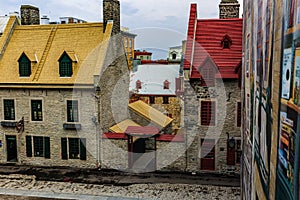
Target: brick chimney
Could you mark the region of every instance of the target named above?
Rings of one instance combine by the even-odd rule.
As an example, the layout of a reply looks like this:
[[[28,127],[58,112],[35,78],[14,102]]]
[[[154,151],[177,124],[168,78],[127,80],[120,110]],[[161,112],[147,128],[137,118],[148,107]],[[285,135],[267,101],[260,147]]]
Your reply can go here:
[[[40,19],[39,8],[29,5],[21,5],[21,24],[24,25],[39,25],[40,23]]]
[[[220,19],[233,18],[239,18],[239,9],[240,5],[237,0],[221,0],[221,3],[219,5],[219,17]]]
[[[103,18],[105,28],[108,20],[113,20],[113,26],[112,35],[119,34],[120,32],[120,2],[117,0],[103,0]]]

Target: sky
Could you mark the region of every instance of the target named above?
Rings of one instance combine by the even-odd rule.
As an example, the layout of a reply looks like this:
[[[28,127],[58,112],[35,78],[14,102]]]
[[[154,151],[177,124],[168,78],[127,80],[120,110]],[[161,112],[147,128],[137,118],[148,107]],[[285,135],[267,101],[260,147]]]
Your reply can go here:
[[[153,59],[166,59],[169,46],[170,47],[181,45],[182,40],[186,40],[187,27],[189,15],[190,3],[197,3],[198,11],[198,18],[218,18],[219,10],[219,4],[221,0],[120,0],[121,10],[121,26],[128,27],[131,33],[137,34],[135,41],[135,49],[144,49],[153,52]],[[1,0],[0,5],[0,17],[15,11],[20,12],[20,5],[32,5],[38,7],[40,11],[40,15],[47,15],[50,19],[50,21],[59,21],[59,17],[74,17],[91,22],[103,22],[102,5],[102,0],[89,0],[87,1],[79,0]],[[242,14],[242,0],[239,0],[240,5],[240,17]]]

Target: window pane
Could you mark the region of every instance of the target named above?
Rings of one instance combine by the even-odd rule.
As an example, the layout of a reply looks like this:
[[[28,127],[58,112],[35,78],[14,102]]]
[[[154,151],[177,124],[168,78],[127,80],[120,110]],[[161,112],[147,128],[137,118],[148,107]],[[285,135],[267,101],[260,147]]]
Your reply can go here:
[[[76,100],[68,100],[67,103],[67,121],[70,122],[77,122],[79,121],[78,114],[79,116],[78,109],[78,101]]]
[[[201,101],[201,125],[214,126],[215,124],[215,102],[207,101]]]
[[[37,157],[44,157],[44,138],[42,137],[33,137],[34,147],[34,156]]]
[[[14,100],[10,99],[5,99],[4,102],[4,119],[7,120],[15,120],[15,115]]]
[[[60,77],[71,77],[72,75],[72,61],[66,54],[60,59],[59,64],[59,69]]]
[[[33,100],[31,101],[32,117],[32,121],[42,121],[42,100]]]
[[[69,158],[72,159],[79,159],[79,139],[77,138],[70,138],[68,139],[69,141]]]
[[[30,60],[26,57],[27,56],[23,54],[19,61],[19,72],[20,76],[26,76],[26,77],[31,75],[31,65]]]

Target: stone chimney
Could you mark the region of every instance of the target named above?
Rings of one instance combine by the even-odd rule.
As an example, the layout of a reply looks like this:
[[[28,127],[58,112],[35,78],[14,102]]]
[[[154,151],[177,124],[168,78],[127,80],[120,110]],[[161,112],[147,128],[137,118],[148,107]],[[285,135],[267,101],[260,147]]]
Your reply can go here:
[[[239,18],[239,9],[240,5],[237,0],[221,0],[221,3],[219,5],[219,17],[220,19],[233,18]]]
[[[39,25],[40,23],[40,19],[39,8],[29,5],[22,5],[20,11],[21,9],[21,24],[24,25]]]
[[[119,34],[120,32],[120,2],[117,0],[103,0],[103,16],[104,26],[105,28],[108,21],[109,20],[113,20],[113,26],[112,35]]]

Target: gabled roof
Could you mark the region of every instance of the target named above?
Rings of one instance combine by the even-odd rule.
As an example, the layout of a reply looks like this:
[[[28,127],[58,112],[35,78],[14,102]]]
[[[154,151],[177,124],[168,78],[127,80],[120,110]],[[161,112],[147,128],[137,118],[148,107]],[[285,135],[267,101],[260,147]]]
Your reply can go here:
[[[168,125],[174,120],[165,115],[161,112],[145,103],[142,101],[140,100],[129,104],[129,108],[131,109],[151,122],[153,122],[163,128],[164,128]]]
[[[127,119],[109,128],[110,131],[117,133],[125,133],[126,129],[130,126],[141,126],[130,119]]]
[[[191,6],[188,30],[187,46],[184,65],[184,70],[191,70],[191,74],[190,78],[200,78],[200,74],[198,69],[202,64],[208,55],[215,64],[219,70],[220,74],[215,76],[226,78],[236,78],[239,76],[235,71],[242,59],[242,36],[243,20],[239,18],[225,19],[197,19],[197,11],[196,4],[192,4]],[[222,40],[227,37],[230,38],[232,43],[229,49],[223,48],[222,44]]]
[[[11,37],[0,61],[0,69],[1,73],[0,80],[0,85],[20,85],[24,84],[32,86],[37,85],[41,88],[41,85],[94,85],[94,75],[100,75],[107,48],[111,33],[112,26],[112,22],[107,24],[106,32],[103,33],[103,23],[89,23],[67,24],[33,25],[28,26],[24,25],[17,25],[13,30]],[[32,73],[29,78],[19,77],[18,60],[24,51],[32,60],[33,54],[37,63],[32,66]],[[72,77],[65,78],[61,78],[59,74],[59,59],[65,52],[75,64],[73,66],[73,73]],[[45,56],[44,60],[41,58]]]

